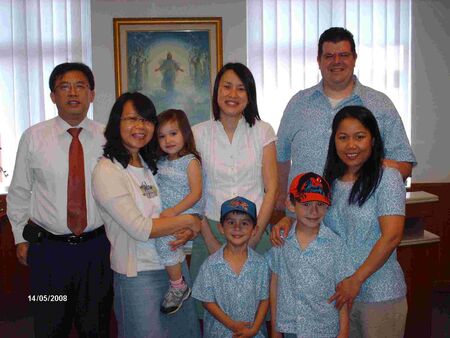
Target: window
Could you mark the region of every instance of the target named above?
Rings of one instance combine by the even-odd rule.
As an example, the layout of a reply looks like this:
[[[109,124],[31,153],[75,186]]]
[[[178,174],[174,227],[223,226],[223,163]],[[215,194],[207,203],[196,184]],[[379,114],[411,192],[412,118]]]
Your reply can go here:
[[[8,185],[12,176],[18,143],[24,130],[30,126],[47,119],[56,116],[57,112],[50,98],[50,91],[48,87],[48,79],[52,70],[57,64],[68,61],[80,61],[90,65],[91,57],[90,0],[58,0],[22,1],[0,0],[0,45],[2,51],[0,55],[0,112],[1,116],[0,131],[0,166],[9,173],[8,178],[0,172],[0,185]]]
[[[362,84],[386,93],[394,103],[402,118],[408,137],[411,133],[410,102],[410,35],[411,7],[410,0],[247,0],[247,39],[248,65],[254,74],[257,86],[259,108],[262,119],[270,123],[277,130],[283,112],[290,98],[298,91],[316,85],[321,78],[317,63],[317,44],[321,33],[328,28],[334,26],[344,27],[353,33],[358,57],[355,72]]]

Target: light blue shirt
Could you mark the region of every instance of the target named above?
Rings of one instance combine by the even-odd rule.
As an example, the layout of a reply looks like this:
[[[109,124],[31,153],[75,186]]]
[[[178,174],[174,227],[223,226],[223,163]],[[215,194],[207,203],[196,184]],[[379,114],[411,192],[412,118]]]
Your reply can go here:
[[[166,156],[160,159],[157,164],[158,170],[156,177],[161,194],[162,208],[164,210],[175,206],[187,196],[191,192],[187,172],[189,164],[193,160],[198,161],[193,154],[188,154],[186,155],[174,160],[169,160]],[[182,214],[197,213],[203,214],[202,201],[201,199],[190,208],[184,211]]]
[[[269,299],[269,271],[267,263],[262,257],[250,248],[248,248],[248,257],[239,275],[233,271],[223,257],[224,246],[219,250],[210,256],[202,265],[193,287],[192,294],[193,297],[203,302],[214,302],[232,319],[237,321],[254,322],[256,313],[261,300]],[[230,337],[234,333],[217,320],[206,310],[204,313],[204,337]],[[255,337],[265,337],[262,328]]]
[[[193,161],[198,161],[193,154],[188,154],[174,160],[169,160],[167,156],[160,159],[157,164],[158,170],[156,178],[161,196],[162,206],[162,210],[173,207],[181,201],[191,192],[187,172],[189,164]],[[155,246],[161,262],[164,266],[171,266],[184,261],[185,257],[183,248],[172,250],[169,243],[177,238],[172,235],[159,237],[155,239]],[[180,214],[196,213],[203,214],[202,198],[190,208]]]
[[[315,86],[299,92],[292,97],[285,110],[278,130],[277,157],[279,162],[284,162],[292,159],[292,165],[289,175],[289,182],[300,173],[312,171],[319,174],[323,174],[328,149],[329,139],[331,135],[332,122],[335,115],[341,108],[351,105],[362,105],[369,109],[374,115],[377,121],[384,144],[386,158],[401,161],[411,162],[416,165],[416,160],[409,142],[401,119],[394,105],[386,95],[371,88],[362,85],[354,75],[355,85],[352,94],[343,100],[333,109],[323,90],[323,81]]]
[[[343,279],[351,275],[354,271],[351,264],[351,259],[345,245],[341,239],[327,227],[321,224],[319,232],[315,240],[311,242],[305,250],[301,249],[296,236],[296,227],[293,226],[283,246],[279,248],[273,247],[266,255],[270,268],[278,276],[277,293],[277,303],[276,324],[277,332],[292,333],[302,337],[336,337],[339,332],[339,311],[335,308],[334,303],[328,304],[327,300],[334,294],[336,285]]]
[[[405,188],[401,175],[397,170],[390,168],[385,168],[378,187],[368,200],[360,208],[357,204],[348,205],[348,199],[353,183],[335,180],[332,189],[332,204],[325,217],[324,222],[345,241],[349,249],[355,269],[359,268],[366,259],[377,241],[381,236],[381,232],[378,217],[390,215],[405,215],[405,199],[406,195]],[[356,300],[360,302],[378,302],[397,299],[406,296],[406,287],[403,272],[397,260],[396,250],[395,249],[384,265],[367,279],[361,288],[360,293]]]

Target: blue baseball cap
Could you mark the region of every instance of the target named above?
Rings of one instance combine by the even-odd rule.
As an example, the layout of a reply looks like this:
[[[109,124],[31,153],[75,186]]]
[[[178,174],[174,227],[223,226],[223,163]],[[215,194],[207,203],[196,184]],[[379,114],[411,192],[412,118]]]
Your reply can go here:
[[[257,220],[256,211],[256,205],[252,201],[240,196],[238,196],[226,201],[221,205],[221,212],[220,221],[223,222],[225,216],[229,213],[234,211],[241,212],[247,214],[251,217],[255,224],[257,223],[256,218]]]

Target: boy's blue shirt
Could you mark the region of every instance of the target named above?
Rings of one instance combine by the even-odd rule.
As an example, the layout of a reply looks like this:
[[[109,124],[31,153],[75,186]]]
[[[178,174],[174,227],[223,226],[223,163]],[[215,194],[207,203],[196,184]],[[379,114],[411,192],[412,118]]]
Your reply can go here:
[[[192,296],[197,299],[203,302],[214,302],[233,320],[240,321],[253,322],[260,302],[262,300],[268,299],[269,295],[269,268],[264,258],[248,247],[248,257],[239,275],[232,270],[228,263],[223,257],[224,245],[222,248],[210,256],[202,265],[193,287]],[[209,312],[205,310],[204,315],[204,337],[231,337],[233,333],[221,323],[212,316]],[[265,337],[260,328],[259,334],[254,337]]]
[[[276,327],[278,332],[293,333],[301,336],[316,337],[336,337],[339,332],[339,311],[334,307],[334,303],[328,305],[327,300],[334,294],[336,285],[342,280],[354,272],[349,254],[345,245],[341,239],[322,223],[316,239],[311,242],[305,250],[301,249],[296,236],[296,223],[292,228],[283,246],[279,248],[273,247],[266,255],[270,268],[278,277]]]

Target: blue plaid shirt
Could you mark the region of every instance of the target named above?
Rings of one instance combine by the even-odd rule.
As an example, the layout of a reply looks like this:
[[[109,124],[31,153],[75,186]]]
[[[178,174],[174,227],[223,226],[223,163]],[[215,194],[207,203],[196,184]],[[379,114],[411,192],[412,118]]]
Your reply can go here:
[[[267,263],[262,257],[250,248],[248,248],[248,258],[239,275],[235,274],[223,257],[224,246],[219,250],[210,256],[202,265],[193,287],[192,296],[197,299],[203,302],[214,302],[232,319],[238,321],[253,322],[260,302],[262,300],[268,299],[269,295],[269,271]],[[212,316],[206,309],[204,312],[204,337],[231,337],[233,332],[226,327]],[[265,337],[261,329],[255,337]]]

